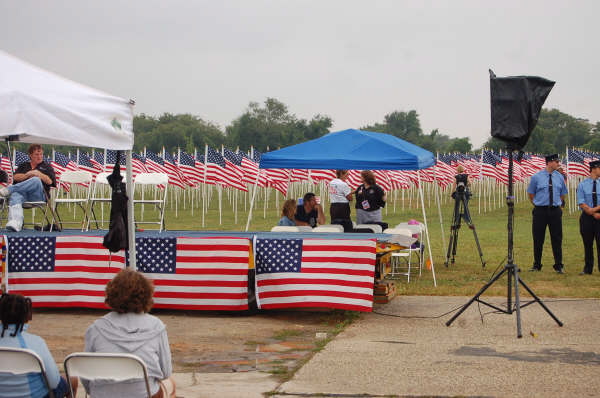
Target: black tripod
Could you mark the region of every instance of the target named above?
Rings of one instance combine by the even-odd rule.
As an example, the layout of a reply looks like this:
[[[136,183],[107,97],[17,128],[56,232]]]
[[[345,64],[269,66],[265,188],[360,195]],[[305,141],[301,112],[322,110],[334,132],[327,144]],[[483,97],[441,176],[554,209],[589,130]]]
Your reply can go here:
[[[448,267],[449,261],[453,264],[455,263],[455,258],[458,239],[458,232],[461,226],[461,220],[463,219],[468,226],[473,232],[476,244],[483,268],[485,267],[485,263],[475,227],[472,221],[468,207],[468,198],[470,194],[464,186],[457,188],[453,195],[455,202],[453,216],[453,221],[451,227],[451,233],[445,262],[445,266]]]
[[[522,338],[521,320],[520,309],[529,305],[535,302],[539,303],[542,307],[556,322],[560,326],[564,325],[547,307],[539,298],[522,280],[519,274],[520,270],[513,261],[513,232],[514,210],[513,183],[513,148],[509,146],[508,151],[509,155],[508,186],[507,204],[508,208],[508,250],[507,259],[508,263],[504,266],[503,270],[497,274],[487,283],[482,287],[480,291],[455,314],[446,324],[448,326],[470,306],[475,301],[490,307],[502,313],[511,314],[515,311],[517,315],[517,337]],[[506,309],[497,306],[486,302],[480,299],[481,295],[501,277],[505,273],[507,273],[507,300]],[[519,283],[527,290],[533,299],[521,305],[519,293]],[[513,285],[514,281],[514,290],[515,302],[513,307],[512,303]]]

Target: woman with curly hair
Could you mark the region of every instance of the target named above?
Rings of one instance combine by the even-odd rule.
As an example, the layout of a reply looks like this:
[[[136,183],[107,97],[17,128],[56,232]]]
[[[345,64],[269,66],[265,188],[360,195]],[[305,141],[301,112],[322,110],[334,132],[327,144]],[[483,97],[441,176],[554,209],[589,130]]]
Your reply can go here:
[[[60,376],[57,366],[43,338],[28,332],[28,323],[32,318],[32,303],[31,299],[18,294],[2,294],[0,298],[0,347],[24,348],[32,350],[39,355],[43,362],[50,387],[56,398],[70,397],[68,386],[65,378]],[[49,393],[41,374],[16,375],[0,374],[0,396],[4,398],[17,397],[28,397],[37,398],[48,397]],[[77,391],[77,381],[73,378],[72,382],[73,390]]]
[[[152,309],[154,288],[152,282],[136,271],[123,269],[107,285],[105,291],[105,303],[113,310],[89,326],[85,336],[85,351],[92,352],[119,353],[128,353],[136,355],[142,359],[147,366],[151,392],[154,398],[175,398],[175,384],[170,377],[172,372],[171,354],[165,325],[160,319],[147,313]],[[143,397],[146,392],[144,381],[128,381],[119,383],[83,382],[87,392],[95,398],[110,397]]]

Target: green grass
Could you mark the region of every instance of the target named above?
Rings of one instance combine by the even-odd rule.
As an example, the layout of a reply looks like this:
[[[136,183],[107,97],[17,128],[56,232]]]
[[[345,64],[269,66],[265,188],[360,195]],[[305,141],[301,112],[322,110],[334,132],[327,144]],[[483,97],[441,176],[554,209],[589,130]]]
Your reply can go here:
[[[397,284],[401,294],[414,295],[472,295],[491,278],[493,271],[506,263],[507,247],[507,207],[498,205],[504,196],[499,190],[496,196],[496,208],[484,213],[482,204],[480,213],[478,197],[472,197],[469,206],[487,265],[482,268],[472,232],[464,223],[459,232],[456,262],[448,267],[444,266],[447,247],[442,242],[442,229],[434,196],[426,193],[425,199],[433,260],[437,283],[437,287],[433,286],[432,272],[425,269],[421,278],[412,279],[409,285],[402,280]],[[536,273],[526,272],[532,266],[531,204],[523,199],[522,191],[519,191],[520,200],[515,204],[514,233],[514,262],[521,268],[523,280],[539,295],[547,297],[600,297],[599,280],[600,273],[596,271],[592,276],[578,276],[583,267],[583,248],[578,226],[579,212],[570,213],[566,208],[563,214],[563,253],[566,275],[558,275],[552,269],[553,260],[548,233],[545,241],[542,272]],[[245,231],[248,210],[243,193],[237,193],[237,221],[232,206],[231,195],[223,192],[222,211],[220,220],[217,193],[213,190],[208,211],[205,215],[203,224],[198,198],[194,197],[194,208],[192,212],[188,193],[184,201],[181,195],[176,203],[171,194],[165,217],[168,230],[222,230]],[[395,201],[391,194],[382,218],[392,226],[410,219],[423,220],[421,209],[416,207],[416,199],[406,194],[403,208],[400,193]],[[272,192],[265,209],[263,196],[258,198],[249,231],[268,231],[280,218],[281,195],[276,204]],[[454,201],[444,194],[441,205],[445,241],[447,246]],[[506,295],[506,279],[504,277],[487,291],[491,295]],[[146,205],[144,220],[156,219],[156,213]],[[71,217],[72,211],[61,211],[65,218]],[[109,210],[106,206],[104,214],[108,217]],[[298,192],[293,196],[302,196]],[[140,217],[139,210],[135,213]]]

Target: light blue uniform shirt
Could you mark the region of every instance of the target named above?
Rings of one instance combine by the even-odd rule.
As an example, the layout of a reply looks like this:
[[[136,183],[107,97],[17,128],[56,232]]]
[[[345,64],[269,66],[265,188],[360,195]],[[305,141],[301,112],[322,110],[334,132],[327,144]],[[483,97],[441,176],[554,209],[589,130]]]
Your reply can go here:
[[[14,337],[9,336],[15,331],[15,325],[11,324],[4,333],[4,337],[0,337],[0,347],[26,348],[32,350],[40,356],[44,364],[50,387],[53,389],[57,387],[60,381],[60,375],[56,364],[44,340],[39,336],[25,332],[29,325],[25,324],[22,332],[17,333]],[[0,373],[0,394],[1,398],[22,397],[42,398],[49,393],[40,374],[30,374],[26,376],[17,376],[4,373]]]
[[[595,206],[593,206],[593,194],[592,196],[593,188],[593,178],[587,178],[579,183],[577,190],[577,205],[586,204],[591,208]],[[597,205],[600,205],[600,177],[596,182],[596,191]]]
[[[280,226],[296,226],[296,225],[295,221],[290,219],[286,216],[283,216],[279,221],[277,225]]]
[[[527,192],[534,195],[533,202],[535,206],[549,206],[549,173],[544,169],[543,169],[532,176],[528,187]],[[557,171],[552,172],[553,192],[553,197],[552,206],[561,206],[562,204],[561,196],[569,194],[565,183],[563,174]]]

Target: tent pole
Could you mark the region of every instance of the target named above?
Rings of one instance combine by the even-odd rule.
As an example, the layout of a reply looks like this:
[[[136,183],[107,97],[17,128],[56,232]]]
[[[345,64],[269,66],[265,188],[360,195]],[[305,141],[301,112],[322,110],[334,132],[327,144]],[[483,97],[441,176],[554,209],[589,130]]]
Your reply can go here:
[[[253,204],[254,204],[257,188],[259,178],[260,174],[260,168],[257,173],[257,175],[254,184],[252,196],[250,202],[247,223],[244,231],[248,231],[252,215]]]
[[[128,230],[129,262],[129,266],[133,271],[137,270],[136,260],[135,231],[133,197],[131,196],[127,202],[128,214]],[[126,184],[128,189],[130,193],[133,193],[132,159],[132,150],[127,150],[126,153],[127,158],[126,171]]]
[[[418,189],[420,197],[423,216],[424,223],[425,227],[425,233],[427,241],[427,246],[429,254],[429,259],[431,267],[432,275],[435,288],[437,285],[434,266],[430,241],[427,222],[426,213],[424,203],[423,193],[421,180],[420,176],[420,172],[418,169],[417,174],[419,183],[419,187]]]

